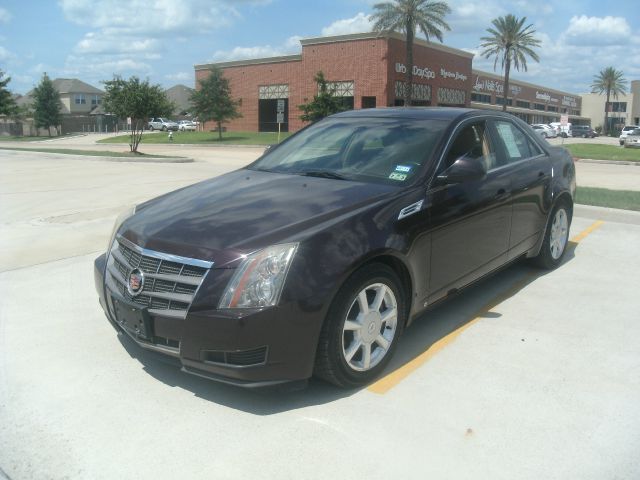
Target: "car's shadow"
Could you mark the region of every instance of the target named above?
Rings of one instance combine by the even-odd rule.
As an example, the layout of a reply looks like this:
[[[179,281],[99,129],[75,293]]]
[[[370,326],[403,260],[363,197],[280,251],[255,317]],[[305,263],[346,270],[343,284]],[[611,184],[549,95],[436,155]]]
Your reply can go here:
[[[179,361],[138,347],[128,336],[119,333],[118,338],[129,354],[141,363],[145,372],[169,386],[184,389],[205,400],[256,415],[268,415],[331,402],[353,395],[362,389],[343,390],[313,378],[306,382],[274,388],[249,390],[222,384],[184,373],[180,369]],[[522,260],[486,278],[456,295],[454,300],[441,302],[416,319],[405,332],[391,361],[383,374],[387,375],[400,368],[429,349],[437,342],[479,317],[500,318],[501,314],[490,311],[495,305],[515,295],[521,290],[549,272],[534,267]],[[570,241],[562,264],[572,261],[577,244]]]

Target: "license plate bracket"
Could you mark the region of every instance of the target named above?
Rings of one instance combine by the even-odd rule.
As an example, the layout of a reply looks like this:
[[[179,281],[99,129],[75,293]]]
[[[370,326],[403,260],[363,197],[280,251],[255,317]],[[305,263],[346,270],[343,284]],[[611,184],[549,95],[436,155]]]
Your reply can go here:
[[[147,310],[131,304],[112,296],[112,302],[118,324],[134,337],[150,341],[152,336],[151,331],[151,320]]]

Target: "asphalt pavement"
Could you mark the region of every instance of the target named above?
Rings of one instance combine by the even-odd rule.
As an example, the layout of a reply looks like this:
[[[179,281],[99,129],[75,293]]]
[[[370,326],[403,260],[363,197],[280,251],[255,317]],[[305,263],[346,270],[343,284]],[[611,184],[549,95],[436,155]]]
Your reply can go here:
[[[343,391],[313,379],[306,390],[250,392],[182,374],[175,366],[137,348],[111,328],[99,306],[93,284],[92,260],[105,249],[115,215],[126,206],[244,165],[261,153],[259,149],[191,147],[203,154],[193,164],[117,163],[21,152],[0,151],[0,468],[11,479],[307,478],[588,479],[640,478],[640,365],[637,281],[640,228],[636,213],[577,209],[571,231],[572,242],[564,265],[552,272],[541,272],[522,262],[509,267],[424,315],[407,330],[383,379],[365,389]],[[640,176],[640,167],[628,174]]]

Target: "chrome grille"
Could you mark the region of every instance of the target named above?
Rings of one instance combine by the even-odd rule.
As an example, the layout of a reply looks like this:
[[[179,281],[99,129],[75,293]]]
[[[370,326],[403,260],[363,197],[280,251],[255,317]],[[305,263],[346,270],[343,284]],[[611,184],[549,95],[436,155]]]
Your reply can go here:
[[[111,248],[107,266],[106,285],[110,290],[119,294],[127,300],[140,306],[149,308],[149,313],[179,318],[184,318],[203,279],[213,264],[210,262],[167,254],[141,248],[119,235]],[[129,293],[127,286],[129,275],[134,268],[144,273],[144,283],[142,291],[137,295],[133,296]]]

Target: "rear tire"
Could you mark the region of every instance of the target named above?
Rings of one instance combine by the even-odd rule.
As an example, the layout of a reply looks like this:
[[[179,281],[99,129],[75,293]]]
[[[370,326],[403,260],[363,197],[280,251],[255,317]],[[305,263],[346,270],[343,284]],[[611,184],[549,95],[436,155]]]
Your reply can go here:
[[[154,131],[154,127],[153,126],[149,126],[149,129],[152,133]]]
[[[556,204],[551,213],[548,220],[541,249],[537,256],[532,259],[535,264],[541,268],[551,270],[556,268],[561,262],[566,250],[571,220],[571,213],[566,201],[561,201]]]
[[[378,263],[365,266],[353,274],[341,288],[330,307],[320,335],[314,370],[316,376],[343,388],[356,388],[367,384],[377,377],[384,369],[392,356],[405,325],[406,315],[405,298],[401,287],[402,283],[395,272],[386,265]]]

